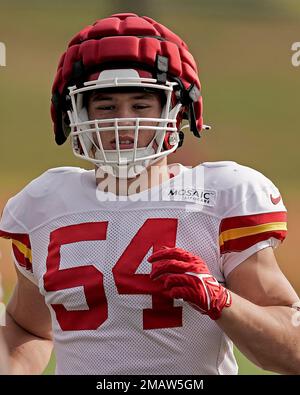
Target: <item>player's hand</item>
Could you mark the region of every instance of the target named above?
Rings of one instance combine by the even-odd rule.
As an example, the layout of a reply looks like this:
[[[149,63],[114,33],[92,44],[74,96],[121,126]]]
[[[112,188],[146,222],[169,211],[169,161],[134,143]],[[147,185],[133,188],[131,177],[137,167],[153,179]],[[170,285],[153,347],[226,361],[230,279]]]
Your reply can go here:
[[[231,305],[231,294],[226,288],[219,284],[217,280],[213,277],[205,262],[199,257],[189,252],[179,248],[170,248],[164,247],[150,256],[148,260],[152,265],[152,270],[149,277],[154,280],[158,279],[162,281],[167,295],[173,298],[181,298],[202,313],[207,315],[214,320],[220,318],[223,308]]]

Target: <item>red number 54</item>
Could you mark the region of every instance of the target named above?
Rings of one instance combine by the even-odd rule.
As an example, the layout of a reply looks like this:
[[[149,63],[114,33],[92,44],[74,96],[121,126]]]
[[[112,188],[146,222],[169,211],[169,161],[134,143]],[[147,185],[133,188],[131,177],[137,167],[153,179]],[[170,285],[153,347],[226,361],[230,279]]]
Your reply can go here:
[[[47,293],[80,286],[84,289],[88,310],[67,310],[63,304],[51,304],[62,330],[66,331],[75,330],[96,330],[108,319],[109,309],[103,282],[103,274],[93,265],[81,265],[78,261],[78,266],[66,269],[60,269],[60,250],[62,245],[85,241],[106,240],[108,222],[92,222],[62,227],[51,232],[46,265],[47,270],[44,276],[44,286]],[[177,219],[163,218],[155,219],[147,219],[138,231],[112,269],[114,280],[119,294],[147,294],[152,296],[152,308],[143,309],[143,329],[152,329],[182,326],[182,308],[173,306],[173,300],[162,295],[162,289],[160,284],[151,280],[148,274],[135,273],[148,252],[152,247],[154,252],[164,246],[175,247],[177,228]]]

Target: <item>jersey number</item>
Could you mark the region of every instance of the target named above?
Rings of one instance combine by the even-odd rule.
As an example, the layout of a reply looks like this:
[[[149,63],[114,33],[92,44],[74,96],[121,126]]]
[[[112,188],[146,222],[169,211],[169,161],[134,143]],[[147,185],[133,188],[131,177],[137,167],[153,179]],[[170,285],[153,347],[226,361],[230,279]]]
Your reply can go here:
[[[60,250],[63,245],[85,241],[106,240],[108,222],[92,222],[62,227],[51,232],[47,260],[47,270],[44,276],[44,286],[47,293],[80,286],[84,289],[88,310],[67,310],[63,304],[51,304],[62,330],[66,331],[77,330],[94,330],[100,327],[108,317],[108,305],[103,282],[103,274],[93,265],[78,266],[66,269],[60,269]],[[119,294],[124,295],[145,294],[152,295],[152,308],[143,309],[143,329],[152,329],[182,326],[182,307],[175,307],[172,299],[162,295],[162,285],[151,280],[149,274],[136,273],[141,263],[148,252],[152,247],[154,252],[163,246],[174,247],[176,242],[177,219],[167,219],[148,219],[138,231],[112,269],[114,279]]]

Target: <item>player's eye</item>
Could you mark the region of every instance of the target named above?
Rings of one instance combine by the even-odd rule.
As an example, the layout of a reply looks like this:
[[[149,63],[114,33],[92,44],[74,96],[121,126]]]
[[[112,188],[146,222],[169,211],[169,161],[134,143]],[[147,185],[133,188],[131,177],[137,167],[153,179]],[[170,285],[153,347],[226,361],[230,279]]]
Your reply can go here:
[[[141,110],[145,109],[150,108],[150,105],[144,104],[135,104],[133,107],[134,109]]]
[[[114,106],[112,105],[101,105],[103,106],[98,106],[94,108],[97,110],[106,111],[110,111],[114,110]]]

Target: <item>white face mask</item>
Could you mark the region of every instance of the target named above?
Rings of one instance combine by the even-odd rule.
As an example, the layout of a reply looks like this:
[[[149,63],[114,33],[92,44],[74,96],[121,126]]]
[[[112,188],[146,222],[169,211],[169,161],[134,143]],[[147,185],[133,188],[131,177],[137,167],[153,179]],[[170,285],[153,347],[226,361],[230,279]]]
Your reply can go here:
[[[111,169],[110,173],[121,178],[130,178],[135,177],[145,168],[159,159],[170,154],[176,150],[180,141],[176,125],[177,121],[177,116],[181,107],[180,102],[171,109],[171,99],[174,87],[176,83],[168,82],[164,85],[157,84],[157,80],[148,78],[141,78],[136,70],[130,69],[123,69],[119,70],[106,70],[100,73],[97,80],[85,82],[83,88],[69,87],[72,106],[72,111],[68,111],[70,121],[72,145],[74,154],[93,163],[97,166]],[[166,95],[166,102],[160,118],[118,118],[89,120],[86,108],[83,105],[83,94],[88,91],[113,88],[151,88]],[[119,134],[125,127],[127,131],[132,129],[134,136],[134,147],[129,149],[120,149],[118,142],[115,150],[103,150],[102,139],[103,133],[114,131],[116,143],[119,141]],[[140,133],[150,129],[156,132],[154,137],[146,147],[138,148],[137,144]],[[163,145],[167,133],[171,149],[164,149]],[[125,121],[133,126],[123,126]]]

